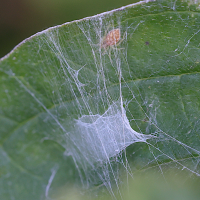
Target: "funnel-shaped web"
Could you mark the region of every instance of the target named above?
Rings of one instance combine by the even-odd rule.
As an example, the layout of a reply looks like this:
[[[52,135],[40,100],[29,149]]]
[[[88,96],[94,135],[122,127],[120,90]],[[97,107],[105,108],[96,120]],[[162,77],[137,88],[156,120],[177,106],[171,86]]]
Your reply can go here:
[[[153,136],[151,135],[145,135],[137,132],[132,129],[126,116],[125,110],[122,106],[122,111],[118,102],[110,106],[106,112],[102,115],[96,114],[98,115],[83,115],[80,119],[76,120],[75,125],[74,131],[69,133],[71,143],[76,147],[70,147],[69,150],[77,162],[86,162],[93,163],[98,162],[102,163],[109,162],[109,159],[117,155],[128,146],[136,142],[147,142],[145,141]]]

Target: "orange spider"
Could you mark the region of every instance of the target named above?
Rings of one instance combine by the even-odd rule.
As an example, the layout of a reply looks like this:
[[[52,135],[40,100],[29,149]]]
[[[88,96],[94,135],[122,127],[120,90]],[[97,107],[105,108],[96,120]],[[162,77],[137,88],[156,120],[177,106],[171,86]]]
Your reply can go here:
[[[121,35],[120,33],[120,29],[118,28],[116,29],[114,29],[108,32],[106,36],[104,36],[103,40],[102,38],[101,48],[107,49],[105,48],[110,47],[111,47],[115,45],[117,45],[120,40]]]

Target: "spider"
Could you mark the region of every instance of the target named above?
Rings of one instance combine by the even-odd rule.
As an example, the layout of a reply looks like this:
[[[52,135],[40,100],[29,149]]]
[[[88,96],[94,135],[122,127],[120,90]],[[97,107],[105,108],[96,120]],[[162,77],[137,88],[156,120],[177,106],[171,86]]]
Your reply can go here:
[[[113,47],[115,46],[115,47],[119,45],[120,45],[123,40],[124,40],[125,34],[124,35],[122,39],[121,40],[121,36],[120,29],[118,28],[116,29],[114,29],[110,31],[106,34],[105,35],[103,38],[101,43],[100,46],[101,50],[103,48],[105,51],[103,54],[105,54],[106,50],[107,48],[112,47],[114,49],[118,49]]]

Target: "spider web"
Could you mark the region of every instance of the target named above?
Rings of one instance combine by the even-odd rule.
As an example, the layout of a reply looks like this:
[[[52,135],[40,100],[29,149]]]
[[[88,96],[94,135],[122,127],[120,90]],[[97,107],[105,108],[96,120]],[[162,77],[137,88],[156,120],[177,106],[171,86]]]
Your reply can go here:
[[[192,109],[194,105],[190,97],[186,95],[189,89],[184,80],[191,82],[186,74],[191,63],[197,63],[200,53],[196,46],[200,32],[200,24],[197,19],[194,26],[186,20],[189,14],[181,14],[176,6],[176,1],[169,3],[167,9],[161,5],[146,2],[142,2],[68,24],[49,29],[39,34],[37,38],[37,53],[41,58],[36,71],[50,87],[46,87],[46,93],[54,105],[50,110],[19,78],[15,77],[20,86],[45,110],[40,117],[49,127],[41,141],[48,140],[57,141],[65,150],[64,155],[72,157],[79,175],[83,188],[89,188],[94,185],[100,185],[105,186],[112,196],[116,198],[112,188],[117,187],[120,194],[121,170],[125,171],[128,177],[133,177],[139,163],[139,170],[157,168],[165,179],[163,169],[167,168],[186,169],[190,175],[199,175],[199,160],[200,150],[198,140],[199,124],[198,110],[195,114]],[[120,44],[111,46],[105,49],[101,48],[101,43],[108,31],[120,28],[121,38]],[[47,197],[58,168],[54,167],[44,195]],[[138,5],[142,11],[149,13],[139,16],[130,13],[132,8]],[[169,42],[168,46],[161,45],[164,52],[156,49],[160,46],[150,46],[157,42]],[[147,26],[155,20],[155,25],[159,27],[157,37],[152,38],[158,29],[153,30]],[[165,31],[161,22],[169,22]],[[174,26],[174,32],[169,33],[169,28]],[[10,76],[15,76],[12,71],[7,72]],[[197,95],[194,89],[193,101]],[[198,18],[194,12],[192,16]],[[196,139],[192,138],[196,133]],[[156,11],[158,5],[160,10]],[[182,31],[181,36],[178,30]],[[139,146],[140,150],[135,148]]]

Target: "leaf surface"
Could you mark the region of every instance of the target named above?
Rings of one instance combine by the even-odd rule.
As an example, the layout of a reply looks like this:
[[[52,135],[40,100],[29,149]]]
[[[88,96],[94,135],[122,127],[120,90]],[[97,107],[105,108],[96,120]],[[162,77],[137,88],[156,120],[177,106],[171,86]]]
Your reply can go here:
[[[120,162],[125,163],[123,156],[126,148],[126,155],[132,174],[143,169],[155,168],[161,170],[166,169],[184,169],[191,175],[200,176],[199,167],[200,144],[199,139],[200,91],[200,12],[197,6],[186,2],[174,1],[159,1],[147,3],[142,2],[96,16],[50,28],[27,39],[20,44],[9,54],[0,60],[0,189],[0,199],[44,199],[57,188],[67,185],[82,183],[84,187],[94,184],[108,183],[108,179],[97,176],[105,171],[115,175],[114,159],[117,155],[121,155]],[[110,30],[120,28],[121,36],[119,43],[102,48],[102,43]],[[117,141],[119,127],[124,127],[124,143]],[[129,138],[130,134],[139,137],[138,133],[144,135],[145,139],[134,140]],[[115,138],[111,137],[113,132],[117,132]],[[125,126],[122,121],[128,122]],[[115,142],[118,149],[115,149]]]

